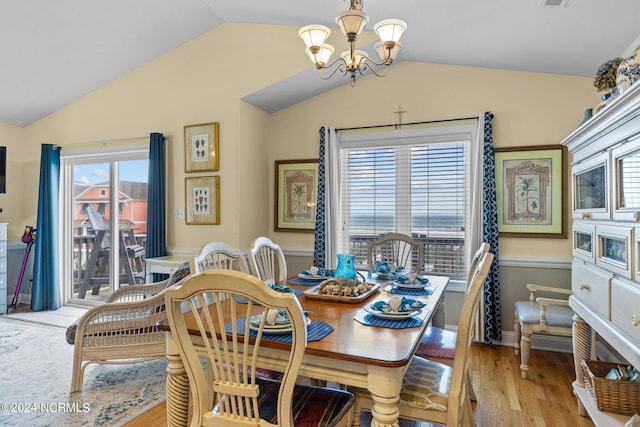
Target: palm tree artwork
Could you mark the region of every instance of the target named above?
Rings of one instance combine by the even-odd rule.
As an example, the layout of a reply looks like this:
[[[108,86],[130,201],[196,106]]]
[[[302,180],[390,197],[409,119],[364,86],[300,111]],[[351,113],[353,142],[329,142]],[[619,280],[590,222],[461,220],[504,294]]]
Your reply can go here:
[[[536,179],[532,176],[518,176],[518,182],[515,189],[519,191],[519,199],[522,204],[523,202],[524,211],[531,214],[530,205],[534,212],[537,212],[538,208],[537,197],[532,197],[532,193],[537,194],[538,188],[536,185]]]
[[[306,207],[306,187],[304,183],[296,183],[293,185],[292,192],[292,197],[297,201],[298,207],[298,212],[302,212],[303,207],[300,201],[304,201]]]

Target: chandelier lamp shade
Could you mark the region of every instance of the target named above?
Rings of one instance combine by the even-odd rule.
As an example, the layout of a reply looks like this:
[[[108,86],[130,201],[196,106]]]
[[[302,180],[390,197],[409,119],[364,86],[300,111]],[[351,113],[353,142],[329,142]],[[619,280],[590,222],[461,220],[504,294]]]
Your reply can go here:
[[[351,85],[355,86],[357,74],[362,75],[367,69],[380,78],[387,75],[390,66],[401,48],[400,38],[408,26],[404,21],[397,19],[386,19],[375,24],[374,31],[381,40],[373,46],[380,60],[375,60],[362,50],[357,50],[357,39],[368,23],[368,16],[362,9],[364,0],[350,0],[350,9],[340,13],[335,19],[346,38],[348,49],[330,63],[335,47],[325,43],[331,32],[328,27],[321,25],[309,25],[299,29],[299,34],[306,46],[306,52],[319,71],[322,79],[328,79],[339,72],[351,78]],[[327,70],[327,74],[323,74],[323,70]]]

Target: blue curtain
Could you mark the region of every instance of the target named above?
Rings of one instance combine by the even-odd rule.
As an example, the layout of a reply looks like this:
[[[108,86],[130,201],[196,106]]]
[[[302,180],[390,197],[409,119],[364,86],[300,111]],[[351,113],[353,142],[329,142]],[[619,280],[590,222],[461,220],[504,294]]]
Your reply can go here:
[[[165,137],[160,133],[151,133],[150,138],[149,163],[148,191],[147,226],[146,249],[146,258],[162,257],[166,255],[166,205],[165,178],[166,174],[165,161]],[[161,274],[154,274],[153,282],[158,281],[162,279]]]
[[[37,217],[33,280],[31,306],[31,311],[55,310],[61,307],[61,296],[58,269],[59,263],[59,191],[60,169],[60,151],[57,147],[50,144],[43,144],[41,148],[41,155]]]
[[[483,210],[484,214],[483,229],[483,240],[490,244],[490,252],[494,254],[494,259],[485,284],[484,293],[484,341],[488,343],[502,341],[501,333],[502,329],[500,277],[499,272],[498,245],[498,218],[496,198],[495,165],[495,158],[492,134],[492,124],[493,114],[487,111],[484,115],[484,159],[484,193]]]
[[[326,150],[326,141],[327,129],[323,126],[320,131],[319,163],[317,199],[316,208],[315,239],[314,242],[314,261],[313,265],[322,267],[326,266],[326,203]]]

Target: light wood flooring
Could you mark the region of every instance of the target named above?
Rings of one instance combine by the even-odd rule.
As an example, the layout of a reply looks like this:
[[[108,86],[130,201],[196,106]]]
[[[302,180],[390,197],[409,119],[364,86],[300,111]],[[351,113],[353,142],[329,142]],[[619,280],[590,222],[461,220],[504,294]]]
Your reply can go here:
[[[572,354],[531,350],[529,379],[521,379],[519,366],[520,360],[514,354],[512,347],[473,344],[470,363],[473,385],[479,400],[473,406],[476,421],[479,427],[536,427],[553,426],[590,427],[594,425],[589,418],[578,416],[576,399],[572,392],[571,385],[575,377]],[[135,427],[166,426],[165,404],[162,403],[126,424],[125,427]],[[400,419],[400,427],[430,427],[430,424],[414,422]],[[362,418],[362,427],[370,426],[370,417],[364,414]]]

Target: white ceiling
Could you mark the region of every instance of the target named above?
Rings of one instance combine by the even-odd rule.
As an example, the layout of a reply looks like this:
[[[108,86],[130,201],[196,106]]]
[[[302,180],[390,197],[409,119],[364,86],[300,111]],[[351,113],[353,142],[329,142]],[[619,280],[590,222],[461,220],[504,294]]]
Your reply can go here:
[[[0,8],[0,123],[26,126],[107,83],[224,22],[266,23],[301,26],[315,22],[335,28],[334,16],[350,5],[342,0],[5,0],[1,0]],[[409,24],[398,60],[419,61],[592,77],[601,63],[620,55],[631,45],[639,34],[640,0],[569,0],[566,7],[543,6],[552,0],[365,0],[364,9],[370,18],[370,25],[384,18],[401,18]],[[275,111],[339,84],[345,83],[345,79],[321,80],[310,62],[309,70],[244,99],[268,111]]]

